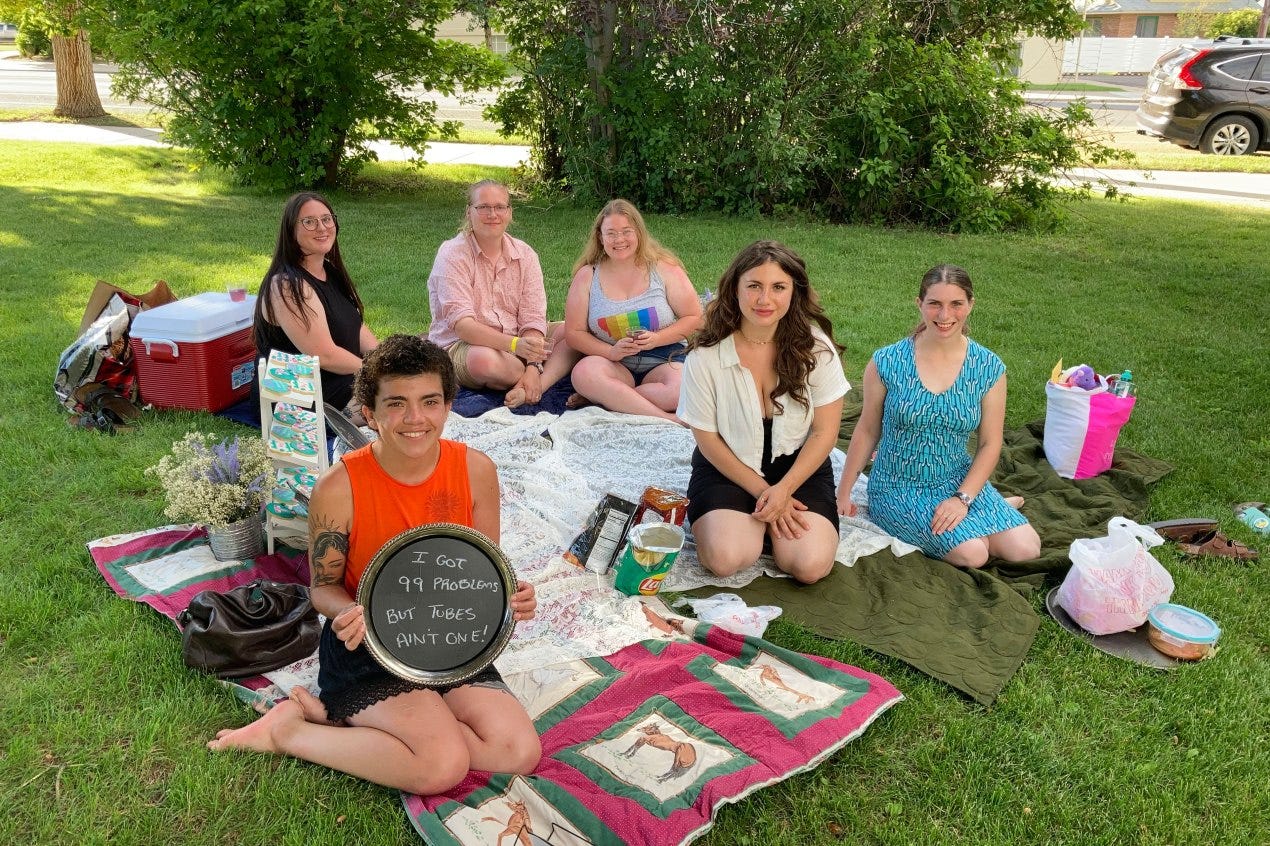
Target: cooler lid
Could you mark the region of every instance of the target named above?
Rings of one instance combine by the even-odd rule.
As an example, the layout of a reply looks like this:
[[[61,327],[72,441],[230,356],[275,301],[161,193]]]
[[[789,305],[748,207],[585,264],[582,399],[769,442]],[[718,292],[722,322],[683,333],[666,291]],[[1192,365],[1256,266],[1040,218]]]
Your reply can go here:
[[[227,292],[208,292],[178,300],[168,304],[139,312],[132,323],[130,333],[132,337],[142,339],[165,339],[174,341],[195,342],[212,340],[228,335],[252,324],[256,297],[249,294],[244,301],[233,302]]]

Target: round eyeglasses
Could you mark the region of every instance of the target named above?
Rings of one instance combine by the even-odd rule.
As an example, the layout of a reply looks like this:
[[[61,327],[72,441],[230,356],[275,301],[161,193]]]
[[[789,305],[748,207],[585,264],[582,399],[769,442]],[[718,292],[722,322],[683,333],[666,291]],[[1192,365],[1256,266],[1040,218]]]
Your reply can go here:
[[[333,214],[326,214],[319,217],[303,217],[298,220],[300,224],[306,231],[315,231],[320,228],[331,228],[336,226],[338,218]]]

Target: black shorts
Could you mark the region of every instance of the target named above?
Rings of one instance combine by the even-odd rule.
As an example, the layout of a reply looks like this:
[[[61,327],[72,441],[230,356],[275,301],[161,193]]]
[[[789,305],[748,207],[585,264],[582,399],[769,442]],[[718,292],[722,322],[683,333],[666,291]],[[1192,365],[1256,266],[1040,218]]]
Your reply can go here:
[[[328,619],[322,631],[319,650],[319,697],[326,708],[328,720],[342,721],[366,708],[397,695],[415,690],[432,690],[441,695],[465,685],[477,685],[508,690],[496,668],[492,664],[473,677],[457,684],[438,687],[425,685],[398,677],[385,670],[373,657],[364,643],[355,650],[349,651],[333,632]]]
[[[726,509],[752,515],[757,505],[756,498],[719,471],[696,448],[692,457],[692,471],[686,495],[689,500],[687,514],[689,521],[694,523],[701,517],[713,510]],[[810,511],[825,517],[838,532],[839,519],[831,461],[827,458],[799,487],[793,494]],[[761,474],[770,484],[780,481],[792,467],[800,451],[769,461],[763,461]]]

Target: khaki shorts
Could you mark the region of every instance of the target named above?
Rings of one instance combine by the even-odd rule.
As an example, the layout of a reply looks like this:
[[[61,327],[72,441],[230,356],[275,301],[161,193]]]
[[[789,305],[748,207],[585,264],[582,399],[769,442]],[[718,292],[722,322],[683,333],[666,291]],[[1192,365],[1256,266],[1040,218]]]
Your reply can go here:
[[[456,380],[459,385],[468,389],[477,390],[484,389],[483,385],[475,381],[468,370],[467,359],[471,345],[461,340],[456,342],[445,350],[454,365]]]

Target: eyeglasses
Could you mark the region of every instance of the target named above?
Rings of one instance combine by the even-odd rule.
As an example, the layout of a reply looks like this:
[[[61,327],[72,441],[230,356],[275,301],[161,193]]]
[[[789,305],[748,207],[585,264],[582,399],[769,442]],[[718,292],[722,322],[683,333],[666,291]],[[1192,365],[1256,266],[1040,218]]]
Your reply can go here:
[[[326,228],[331,228],[337,226],[337,216],[333,214],[326,214],[319,217],[303,217],[298,220],[300,224],[306,231],[316,231],[319,227]]]
[[[487,215],[492,213],[500,215],[504,214],[512,209],[510,205],[502,204],[480,204],[472,206],[480,215]]]
[[[602,231],[601,235],[604,240],[615,240],[621,238],[629,239],[637,235],[636,231],[632,227],[620,230]]]

